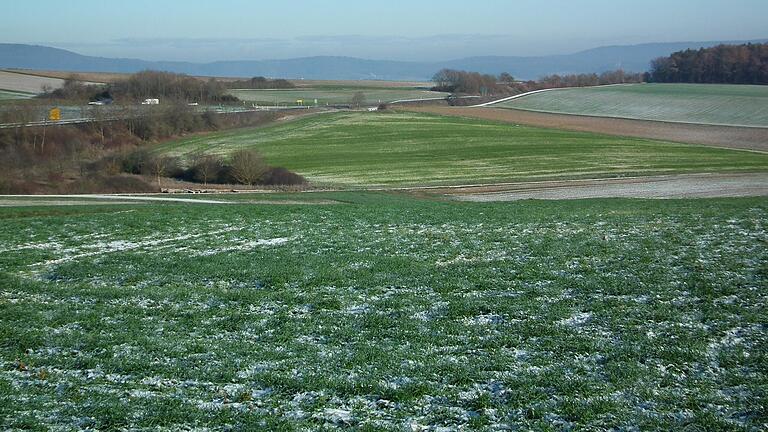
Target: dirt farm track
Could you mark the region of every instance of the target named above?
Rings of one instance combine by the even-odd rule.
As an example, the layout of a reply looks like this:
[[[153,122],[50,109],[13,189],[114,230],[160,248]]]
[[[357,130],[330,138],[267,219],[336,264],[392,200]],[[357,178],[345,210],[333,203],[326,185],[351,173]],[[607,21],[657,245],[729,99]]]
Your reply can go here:
[[[405,107],[409,111],[476,118],[514,123],[518,124],[632,137],[644,138],[728,148],[768,152],[768,128],[719,126],[707,125],[607,118],[543,113],[499,108],[432,106]]]

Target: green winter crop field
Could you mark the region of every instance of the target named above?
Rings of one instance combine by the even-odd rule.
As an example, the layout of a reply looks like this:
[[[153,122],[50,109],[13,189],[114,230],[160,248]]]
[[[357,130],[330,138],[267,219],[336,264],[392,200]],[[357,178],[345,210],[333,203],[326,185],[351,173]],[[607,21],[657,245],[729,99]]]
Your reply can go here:
[[[608,117],[616,117],[646,120],[768,127],[768,86],[689,84],[640,84],[612,87],[568,89],[539,93],[503,103],[494,106],[518,109],[547,112]]]
[[[768,332],[765,305],[768,300],[768,203],[767,199],[674,200],[602,200],[481,204],[414,200],[406,196],[368,193],[291,194],[297,200],[336,202],[332,205],[177,204],[139,204],[51,207],[0,207],[0,429],[67,430],[412,430],[765,430],[768,424]]]
[[[34,96],[33,94],[14,91],[4,90],[0,89],[0,102],[4,101],[22,99],[28,99]]]
[[[281,90],[263,90],[237,89],[229,92],[244,101],[261,105],[273,105],[277,104],[290,106],[297,105],[297,100],[303,100],[303,104],[314,106],[316,98],[319,106],[339,104],[350,104],[355,93],[362,92],[365,97],[365,105],[376,105],[404,99],[421,99],[445,97],[449,94],[407,87],[400,88],[394,87],[322,87],[318,88],[301,88]]]
[[[303,175],[316,184],[332,184],[346,187],[401,186],[494,183],[509,181],[705,172],[763,171],[768,169],[768,155],[649,140],[521,126],[487,121],[409,113],[363,113],[355,112],[316,115],[267,127],[233,130],[187,137],[165,143],[156,148],[157,152],[188,158],[199,153],[226,155],[243,148],[258,149],[270,164],[285,167]]]

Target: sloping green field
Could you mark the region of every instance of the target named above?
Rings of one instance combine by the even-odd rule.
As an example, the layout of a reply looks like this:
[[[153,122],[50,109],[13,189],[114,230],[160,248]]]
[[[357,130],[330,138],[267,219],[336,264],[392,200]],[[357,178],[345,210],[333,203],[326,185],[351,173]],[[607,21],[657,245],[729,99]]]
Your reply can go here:
[[[12,100],[23,99],[28,99],[34,96],[34,94],[21,92],[5,90],[0,89],[0,101]]]
[[[350,194],[307,194],[345,204],[309,206],[150,204],[17,208],[0,209],[0,430],[282,430],[438,431],[566,430],[759,431],[768,423],[768,334],[765,305],[768,300],[768,199],[743,199],[670,201],[610,200],[477,204],[419,201],[398,195]]]
[[[297,100],[302,100],[304,105],[314,106],[316,99],[319,106],[342,104],[350,104],[355,93],[362,92],[365,97],[365,105],[373,105],[406,99],[424,99],[445,97],[449,94],[413,88],[349,87],[324,87],[322,88],[301,88],[282,90],[261,90],[241,89],[231,90],[230,93],[242,100],[261,105],[297,105]]]
[[[285,167],[305,176],[314,182],[347,186],[472,184],[564,178],[589,178],[670,173],[768,170],[768,155],[646,140],[530,127],[461,118],[407,113],[333,113],[313,116],[268,127],[234,130],[183,138],[163,144],[155,150],[169,155],[189,157],[197,153],[227,155],[241,148],[257,148],[271,164]]]
[[[768,127],[768,86],[688,84],[638,84],[622,86],[565,89],[535,94],[496,105],[500,107],[557,113],[663,121]]]

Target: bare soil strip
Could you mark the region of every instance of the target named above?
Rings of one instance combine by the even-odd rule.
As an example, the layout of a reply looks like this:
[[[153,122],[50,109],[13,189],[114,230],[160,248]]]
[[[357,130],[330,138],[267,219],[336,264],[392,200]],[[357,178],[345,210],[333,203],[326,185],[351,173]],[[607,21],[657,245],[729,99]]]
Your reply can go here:
[[[437,106],[415,106],[401,109],[408,111],[491,120],[527,125],[577,131],[601,133],[612,135],[643,138],[745,150],[768,152],[768,128],[719,126],[651,121],[607,118],[543,113],[510,109]]]
[[[509,201],[528,199],[543,199],[550,200],[600,198],[644,198],[657,199],[768,196],[768,173],[746,173],[742,174],[703,174],[624,178],[620,179],[580,180],[522,183],[493,186],[471,187],[437,190],[432,192],[441,193],[457,200],[478,202]]]

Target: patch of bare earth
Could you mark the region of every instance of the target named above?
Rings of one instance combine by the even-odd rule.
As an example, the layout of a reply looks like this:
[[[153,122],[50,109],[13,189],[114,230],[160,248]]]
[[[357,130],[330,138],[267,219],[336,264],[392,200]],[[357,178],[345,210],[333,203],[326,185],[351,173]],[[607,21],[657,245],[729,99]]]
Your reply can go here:
[[[488,186],[438,189],[430,192],[443,194],[457,200],[478,202],[507,201],[530,199],[558,200],[565,199],[610,198],[648,198],[653,199],[734,197],[757,196],[768,196],[768,173],[740,173],[738,174],[705,174],[601,179],[519,183]]]
[[[494,108],[480,108],[437,106],[404,107],[408,111],[491,120],[533,126],[643,138],[728,148],[768,152],[768,128],[737,127],[621,119],[543,113],[510,109]]]

